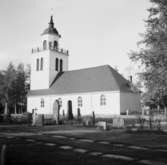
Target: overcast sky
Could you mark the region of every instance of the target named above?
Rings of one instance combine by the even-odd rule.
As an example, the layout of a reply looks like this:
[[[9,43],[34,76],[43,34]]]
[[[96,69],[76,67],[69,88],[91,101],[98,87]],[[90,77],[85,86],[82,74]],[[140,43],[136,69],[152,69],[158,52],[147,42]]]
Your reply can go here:
[[[40,46],[40,35],[45,28],[47,28],[51,13],[53,13],[55,25],[62,37],[60,44],[61,48],[68,49],[70,53],[69,60],[69,69],[76,69],[90,67],[107,64],[111,65],[113,67],[117,66],[120,72],[126,75],[131,74],[134,64],[131,63],[128,57],[128,53],[131,50],[137,50],[136,42],[140,40],[139,33],[144,32],[145,28],[144,19],[146,19],[148,15],[146,9],[150,7],[151,5],[148,0],[0,0],[0,56],[0,69],[4,69],[11,60],[14,64],[23,63],[29,63],[31,55],[30,53],[31,48]],[[52,7],[54,11],[50,11]]]

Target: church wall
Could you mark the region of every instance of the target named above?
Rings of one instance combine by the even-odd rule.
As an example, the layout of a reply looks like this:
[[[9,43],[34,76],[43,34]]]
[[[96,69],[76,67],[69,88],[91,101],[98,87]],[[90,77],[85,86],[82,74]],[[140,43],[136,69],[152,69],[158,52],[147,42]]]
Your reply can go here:
[[[127,109],[129,112],[130,113],[135,111],[140,112],[141,112],[141,111],[140,95],[139,94],[131,93],[125,93],[121,92],[120,95],[120,109],[121,113],[126,113]]]
[[[29,97],[28,100],[28,111],[30,112],[33,110],[31,109],[38,108],[37,113],[42,114],[52,114],[54,101],[60,98],[61,98],[62,102],[62,106],[60,110],[60,114],[62,114],[64,109],[65,114],[67,114],[67,109],[68,101],[71,100],[72,102],[73,113],[75,117],[77,114],[78,103],[78,99],[79,95],[82,99],[83,101],[83,106],[81,107],[80,108],[81,115],[92,115],[93,110],[95,113],[95,115],[105,115],[120,114],[120,101],[119,96],[120,96],[119,92],[94,92],[92,93],[84,93],[60,95],[42,96],[37,96]],[[100,105],[100,100],[101,94],[105,95],[106,99],[106,105]],[[42,97],[45,101],[45,107],[43,108],[40,107],[40,103]]]
[[[72,101],[73,113],[76,117],[77,114],[78,102],[78,97],[81,97],[83,101],[83,106],[78,108],[80,108],[81,115],[92,115],[93,110],[94,111],[96,115],[102,115],[115,114],[119,114],[119,93],[117,92],[110,92],[112,93],[106,92],[102,92],[98,93],[84,93],[67,95],[51,96],[51,107],[53,110],[53,104],[55,100],[61,98],[62,102],[62,106],[60,112],[60,113],[64,111],[66,114],[67,112],[67,104],[70,99]],[[105,95],[106,97],[106,105],[101,106],[100,103],[100,98],[101,94]]]
[[[34,97],[28,97],[28,107],[27,111],[31,113],[32,113],[32,110],[35,109],[36,109],[36,113],[41,114],[51,114],[52,112],[50,105],[50,96],[36,96]],[[41,99],[44,99],[44,107],[41,107]]]
[[[36,89],[44,89],[49,88],[49,71],[48,67],[50,66],[49,61],[49,51],[41,51],[43,52],[34,53],[30,56],[32,56],[31,67],[31,90]],[[43,70],[41,70],[37,71],[36,68],[36,61],[38,57],[39,59],[43,58]],[[42,82],[41,80],[42,77]]]

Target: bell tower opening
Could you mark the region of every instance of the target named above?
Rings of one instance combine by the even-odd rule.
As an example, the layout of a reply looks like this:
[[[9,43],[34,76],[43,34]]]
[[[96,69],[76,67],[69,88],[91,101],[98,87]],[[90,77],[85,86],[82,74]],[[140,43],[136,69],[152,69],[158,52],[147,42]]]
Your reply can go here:
[[[58,48],[58,42],[56,41],[54,41],[54,47],[55,49]]]
[[[46,50],[47,48],[47,41],[45,39],[43,42],[43,49]]]

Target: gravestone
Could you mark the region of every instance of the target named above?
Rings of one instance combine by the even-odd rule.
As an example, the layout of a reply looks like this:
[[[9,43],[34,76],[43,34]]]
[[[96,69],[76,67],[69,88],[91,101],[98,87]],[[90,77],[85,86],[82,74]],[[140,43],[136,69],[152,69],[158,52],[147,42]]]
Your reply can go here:
[[[100,121],[96,123],[96,126],[103,129],[103,130],[107,130],[107,122],[105,121]]]
[[[80,108],[77,108],[77,119],[80,120],[81,119],[81,115]]]
[[[56,122],[58,125],[59,121],[59,109],[60,111],[59,101],[57,100],[56,99],[53,105],[53,118]]]
[[[44,124],[44,115],[42,114],[35,114],[33,118],[33,122],[32,125],[35,126],[43,126]]]
[[[67,118],[69,120],[73,120],[74,116],[73,118],[72,105],[72,101],[70,100],[68,101],[68,105]]]
[[[123,128],[124,126],[124,119],[122,118],[114,118],[113,121],[113,127],[116,128]]]

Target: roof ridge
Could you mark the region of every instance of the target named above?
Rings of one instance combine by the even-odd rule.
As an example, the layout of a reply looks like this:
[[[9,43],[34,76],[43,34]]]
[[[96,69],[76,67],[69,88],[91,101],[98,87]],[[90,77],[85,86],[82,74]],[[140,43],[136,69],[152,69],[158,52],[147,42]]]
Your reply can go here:
[[[117,72],[109,65],[107,66],[110,72],[110,73],[114,78],[115,83],[119,90],[120,90],[120,86],[119,82],[113,73],[114,72],[112,71]]]
[[[121,90],[123,86],[122,86],[122,84],[120,84],[121,81],[120,82],[118,78],[122,79],[123,81],[125,81],[127,84],[128,85],[129,81],[123,77],[123,75],[120,74],[120,73],[115,70],[111,66],[109,66],[110,70],[113,70],[111,72],[113,73],[114,72],[114,74],[112,74],[115,80],[117,85],[119,85],[119,89]],[[120,77],[116,78],[116,75]],[[112,72],[113,71],[113,72]]]
[[[111,66],[107,64],[105,65],[101,65],[92,67],[82,68],[78,69],[74,69],[66,71],[63,72],[66,72],[77,71],[82,70],[93,69],[102,67]]]

